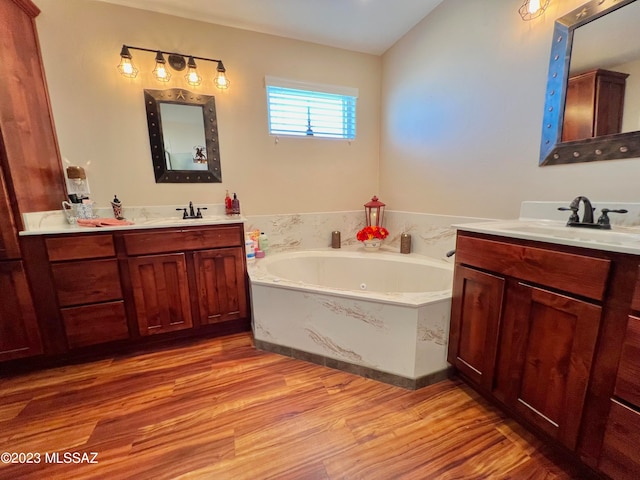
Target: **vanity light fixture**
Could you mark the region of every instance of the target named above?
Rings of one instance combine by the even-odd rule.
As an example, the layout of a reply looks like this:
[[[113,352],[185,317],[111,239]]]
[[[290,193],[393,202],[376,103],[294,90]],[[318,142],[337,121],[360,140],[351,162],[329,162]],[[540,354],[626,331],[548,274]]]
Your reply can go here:
[[[215,86],[220,89],[227,89],[230,83],[226,75],[226,70],[221,60],[195,56],[179,53],[155,50],[127,45],[123,45],[120,54],[121,60],[118,66],[118,70],[124,77],[135,78],[139,71],[133,64],[130,50],[134,50],[150,52],[155,54],[156,65],[152,73],[157,80],[163,82],[169,81],[171,77],[167,65],[177,71],[181,71],[188,67],[188,73],[184,76],[188,84],[196,87],[202,83],[202,78],[197,71],[195,60],[199,60],[213,62],[217,63],[216,72],[216,76],[212,79]],[[168,55],[168,63],[165,59],[164,54]],[[188,62],[184,59],[188,57]]]
[[[548,7],[550,0],[524,0],[524,2],[520,8],[519,13],[523,20],[528,21],[536,18],[540,16],[545,12]]]
[[[168,82],[170,80],[171,76],[166,67],[166,61],[162,53],[163,52],[158,51],[156,55],[156,64],[154,69],[152,73],[158,81],[164,82]]]
[[[200,85],[202,81],[202,77],[198,73],[196,64],[194,58],[190,55],[188,62],[188,72],[185,76],[186,81],[189,85],[196,86]]]

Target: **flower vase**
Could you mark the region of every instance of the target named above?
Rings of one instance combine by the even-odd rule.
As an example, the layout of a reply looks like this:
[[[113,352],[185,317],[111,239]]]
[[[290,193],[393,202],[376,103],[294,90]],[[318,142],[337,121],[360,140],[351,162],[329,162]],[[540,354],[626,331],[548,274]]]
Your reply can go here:
[[[364,250],[368,252],[377,251],[381,247],[382,243],[382,239],[377,239],[376,238],[369,240],[365,240],[362,242],[364,246]]]

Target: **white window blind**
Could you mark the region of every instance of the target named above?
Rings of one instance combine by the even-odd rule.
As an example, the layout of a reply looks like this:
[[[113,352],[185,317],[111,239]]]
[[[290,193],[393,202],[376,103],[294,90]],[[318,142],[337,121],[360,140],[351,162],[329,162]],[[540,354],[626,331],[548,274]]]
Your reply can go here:
[[[266,84],[268,108],[269,128],[270,135],[279,135],[307,136],[350,139],[354,139],[356,131],[356,102],[359,90],[353,88],[294,81],[273,77],[266,77]]]

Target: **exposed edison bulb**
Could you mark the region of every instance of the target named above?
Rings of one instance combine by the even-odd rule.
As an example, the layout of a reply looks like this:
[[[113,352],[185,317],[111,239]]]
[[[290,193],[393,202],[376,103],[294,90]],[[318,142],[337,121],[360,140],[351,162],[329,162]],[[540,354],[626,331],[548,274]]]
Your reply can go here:
[[[226,70],[222,62],[223,61],[218,61],[217,70],[217,74],[214,79],[214,83],[216,87],[222,90],[227,89],[231,83],[226,76]]]
[[[133,64],[131,60],[131,55],[127,46],[123,45],[122,49],[120,54],[121,58],[119,65],[117,67],[118,70],[123,76],[131,78],[135,78],[138,74],[138,70]]]
[[[528,10],[530,14],[534,14],[540,10],[541,6],[540,0],[529,0]]]
[[[154,70],[153,69],[153,74],[158,81],[165,82],[169,81],[171,77],[171,75],[167,70],[164,64],[156,64],[156,66]]]
[[[188,64],[188,72],[185,76],[186,81],[189,85],[196,86],[200,85],[202,81],[202,77],[198,73],[196,68],[197,68],[195,61],[193,57],[189,57]]]
[[[138,75],[138,69],[134,67],[130,59],[122,58],[120,63],[117,68],[122,75],[127,77],[134,78]]]
[[[187,80],[187,81],[190,85],[197,86],[201,84],[202,78],[197,72],[195,69],[189,69],[189,71],[187,75],[186,74]]]
[[[167,82],[171,79],[171,75],[166,68],[166,62],[162,53],[162,52],[158,51],[156,55],[156,62],[155,67],[152,73],[157,80],[161,82]]]
[[[214,82],[217,88],[222,89],[226,89],[228,88],[230,83],[225,74],[225,72],[218,72],[214,80]]]

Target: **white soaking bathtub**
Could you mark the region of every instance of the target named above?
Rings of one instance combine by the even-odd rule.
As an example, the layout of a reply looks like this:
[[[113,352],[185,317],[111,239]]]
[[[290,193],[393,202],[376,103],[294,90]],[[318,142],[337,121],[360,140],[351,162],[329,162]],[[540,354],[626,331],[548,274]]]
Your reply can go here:
[[[323,250],[297,251],[274,254],[249,264],[253,318],[252,327],[257,348],[296,357],[407,388],[418,388],[446,377],[449,370],[446,360],[453,266],[447,262],[414,254],[404,255],[382,251],[370,252],[327,249]]]

